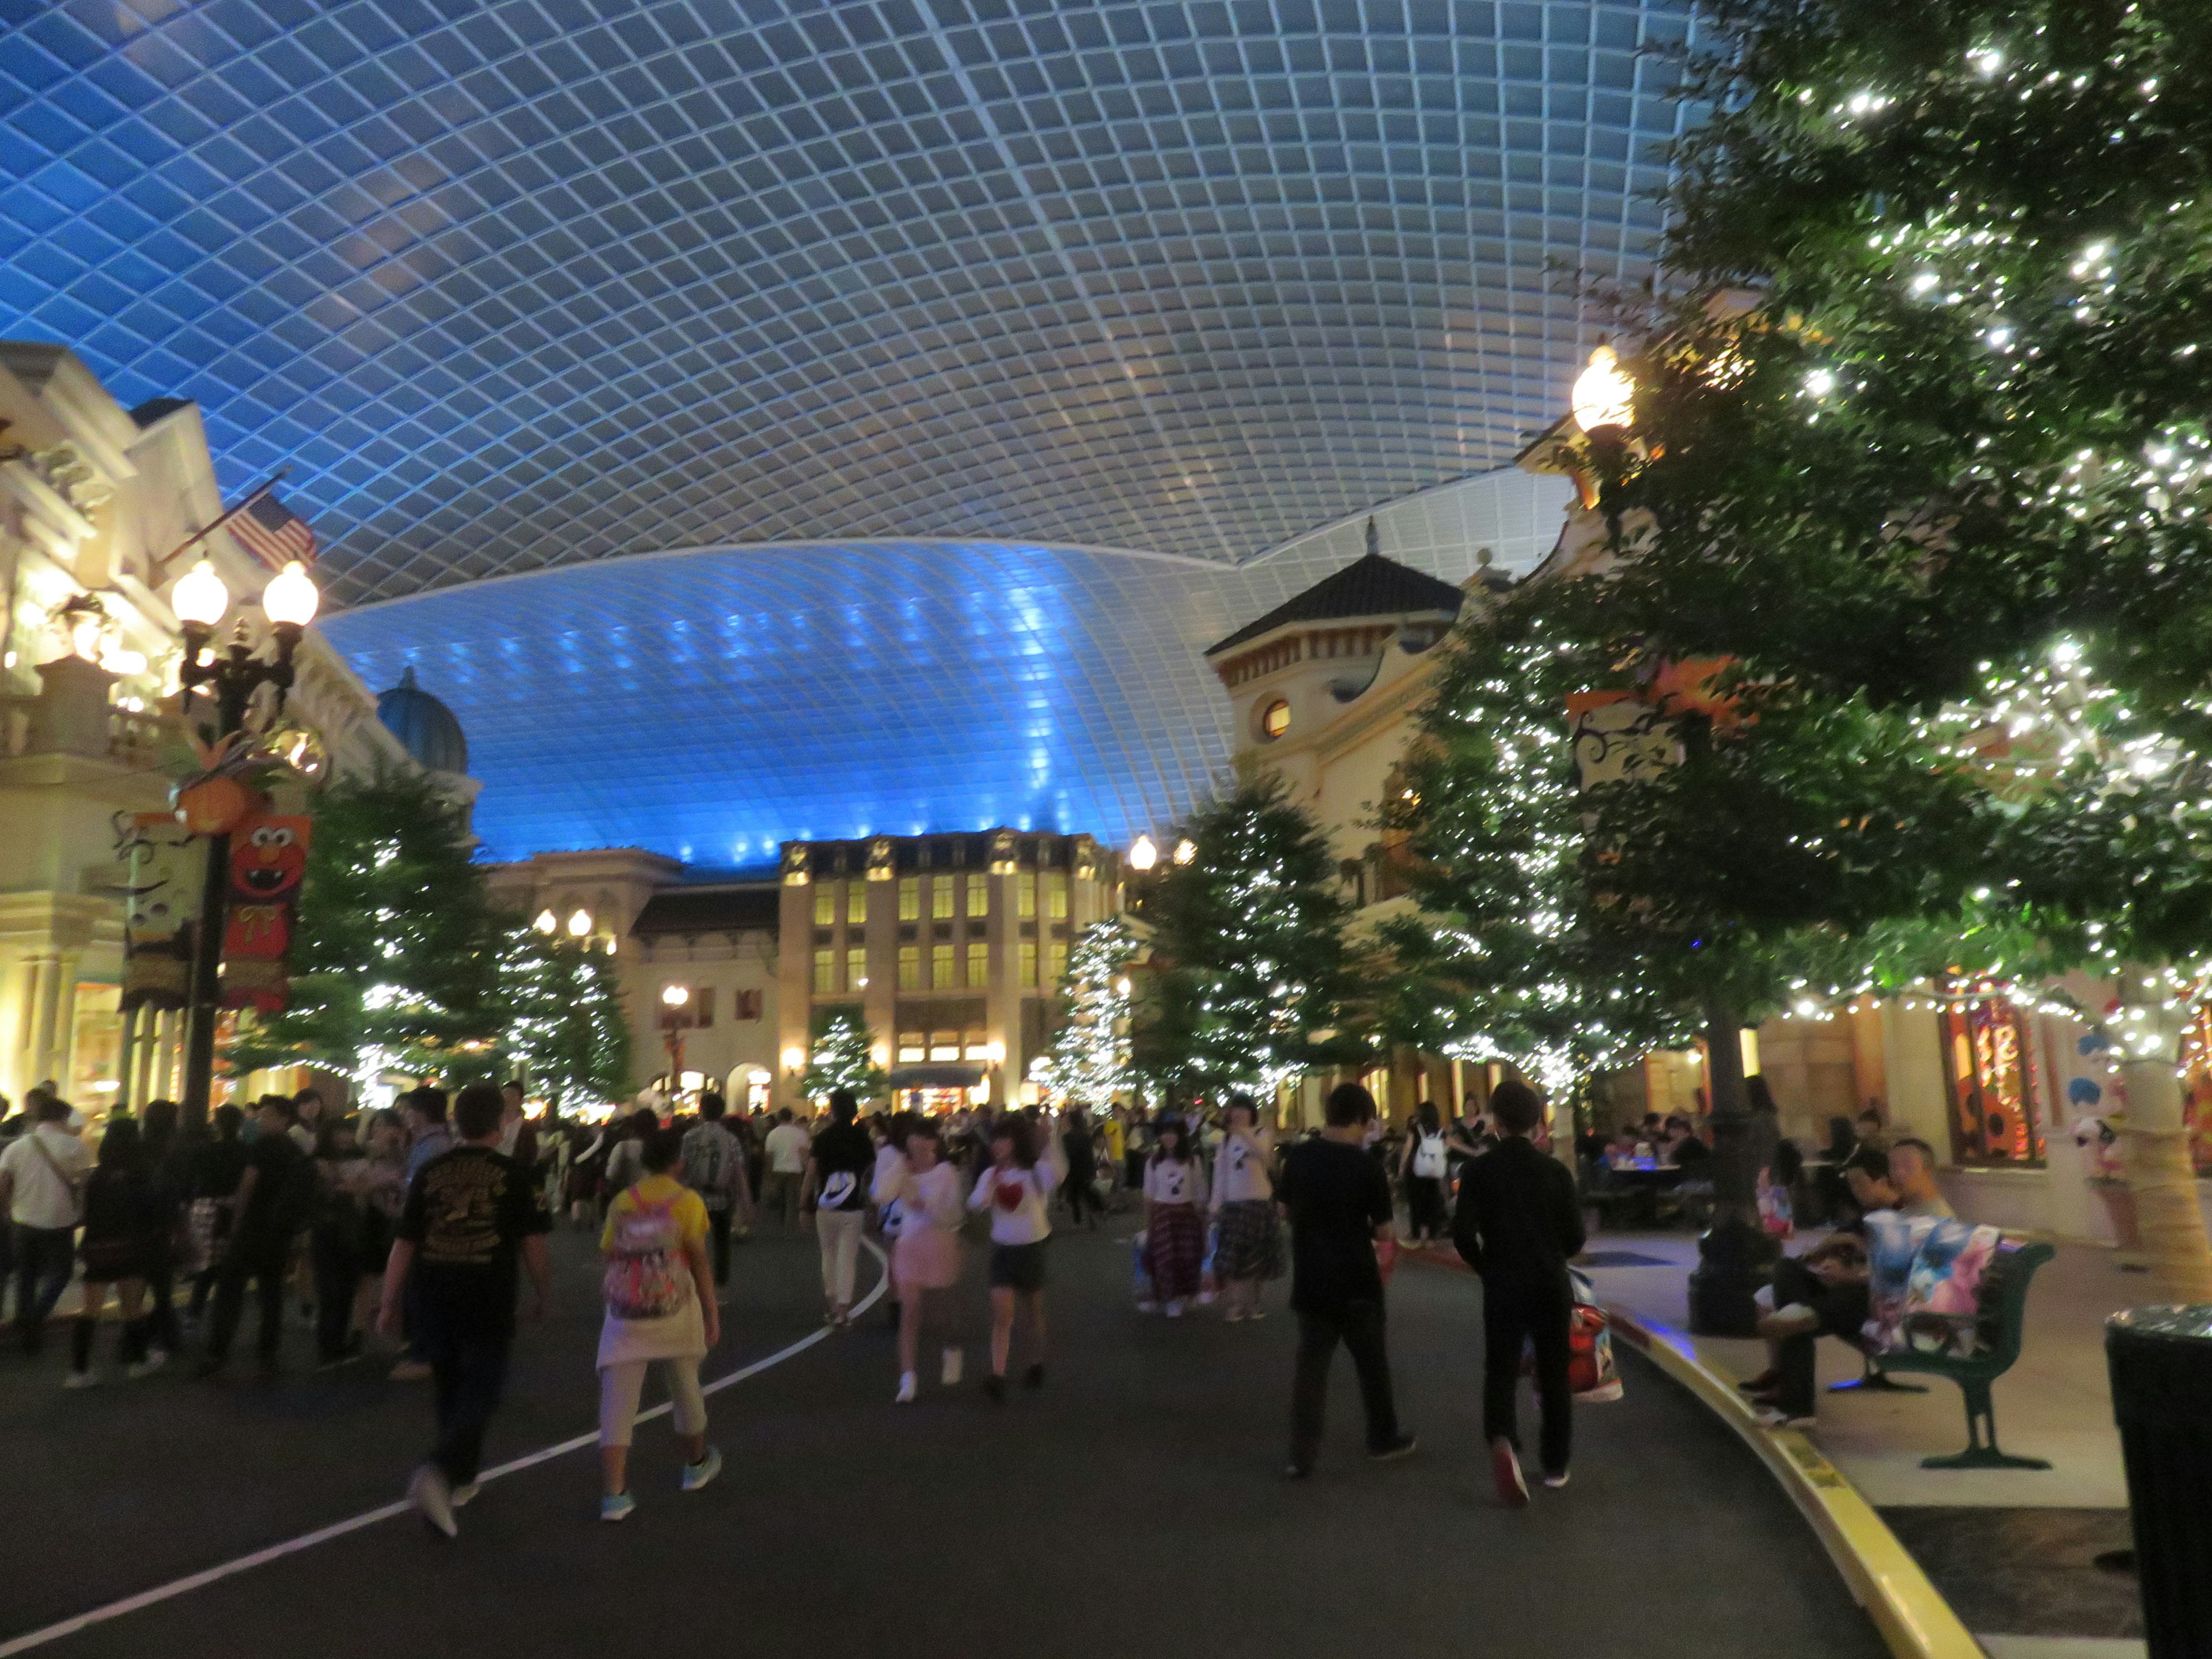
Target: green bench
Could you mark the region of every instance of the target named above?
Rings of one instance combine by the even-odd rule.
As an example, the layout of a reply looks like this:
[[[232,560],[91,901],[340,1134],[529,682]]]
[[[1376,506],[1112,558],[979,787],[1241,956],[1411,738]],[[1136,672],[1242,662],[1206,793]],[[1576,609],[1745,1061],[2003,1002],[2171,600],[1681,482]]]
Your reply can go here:
[[[2036,1272],[2056,1255],[2051,1244],[2033,1243],[2001,1250],[1992,1260],[1980,1285],[1980,1310],[1977,1319],[1983,1350],[1967,1358],[1908,1352],[1886,1352],[1869,1356],[1872,1373],[1916,1372],[1950,1378],[1962,1388],[1970,1443],[1960,1453],[1923,1458],[1922,1467],[1932,1469],[2050,1469],[2049,1461],[2011,1455],[2000,1450],[1995,1432],[1991,1386],[2020,1357],[2028,1287]]]

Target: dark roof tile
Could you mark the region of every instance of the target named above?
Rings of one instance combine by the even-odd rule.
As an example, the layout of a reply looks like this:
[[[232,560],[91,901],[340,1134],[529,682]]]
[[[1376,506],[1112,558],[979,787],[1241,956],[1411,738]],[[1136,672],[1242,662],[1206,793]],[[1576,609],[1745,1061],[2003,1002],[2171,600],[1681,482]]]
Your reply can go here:
[[[1458,587],[1372,551],[1211,647],[1206,653],[1209,658],[1290,623],[1410,614],[1441,613],[1455,617],[1466,597]]]

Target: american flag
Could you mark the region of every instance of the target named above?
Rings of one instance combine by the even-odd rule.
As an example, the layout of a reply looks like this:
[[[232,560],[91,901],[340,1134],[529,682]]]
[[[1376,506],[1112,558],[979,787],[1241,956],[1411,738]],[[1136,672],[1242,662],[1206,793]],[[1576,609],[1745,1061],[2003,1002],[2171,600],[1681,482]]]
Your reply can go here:
[[[271,571],[280,571],[291,561],[312,563],[316,548],[315,538],[308,524],[285,507],[271,492],[264,492],[230,519],[227,526],[238,543]]]

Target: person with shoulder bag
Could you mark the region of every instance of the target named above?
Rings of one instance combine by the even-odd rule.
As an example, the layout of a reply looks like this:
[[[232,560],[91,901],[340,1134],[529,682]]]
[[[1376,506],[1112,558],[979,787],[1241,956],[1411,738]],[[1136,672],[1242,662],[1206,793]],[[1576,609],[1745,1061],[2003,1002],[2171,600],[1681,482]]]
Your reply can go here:
[[[601,1382],[599,1437],[603,1480],[601,1521],[621,1522],[636,1509],[627,1483],[627,1464],[646,1371],[656,1361],[665,1366],[676,1432],[685,1455],[680,1490],[696,1492],[714,1480],[722,1468],[722,1455],[706,1442],[707,1412],[698,1378],[699,1364],[720,1338],[720,1317],[708,1248],[708,1213],[701,1195],[682,1185],[672,1174],[682,1154],[682,1137],[677,1130],[655,1128],[635,1138],[641,1174],[611,1200],[603,1235],[605,1316],[597,1359]]]
[[[0,1197],[9,1221],[17,1289],[15,1324],[23,1352],[34,1355],[40,1346],[44,1325],[72,1277],[74,1231],[82,1218],[82,1195],[93,1158],[68,1123],[72,1110],[67,1102],[38,1091],[35,1121],[30,1129],[9,1143],[0,1157]]]

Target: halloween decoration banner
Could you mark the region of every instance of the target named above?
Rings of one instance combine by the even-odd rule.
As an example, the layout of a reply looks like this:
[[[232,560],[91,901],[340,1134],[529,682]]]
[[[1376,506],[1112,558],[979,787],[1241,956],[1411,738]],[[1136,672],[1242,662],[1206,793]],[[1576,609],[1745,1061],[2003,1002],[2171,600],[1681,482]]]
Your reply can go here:
[[[187,1000],[190,969],[206,871],[206,843],[167,812],[116,813],[115,858],[121,869],[125,909],[125,964],[120,1006],[126,1011],[143,1006],[168,1011],[184,1006]]]
[[[274,814],[261,809],[244,817],[232,832],[229,846],[230,884],[223,957],[222,1006],[252,1008],[264,1014],[283,1011],[289,999],[288,955],[310,839],[311,820],[305,816]]]

